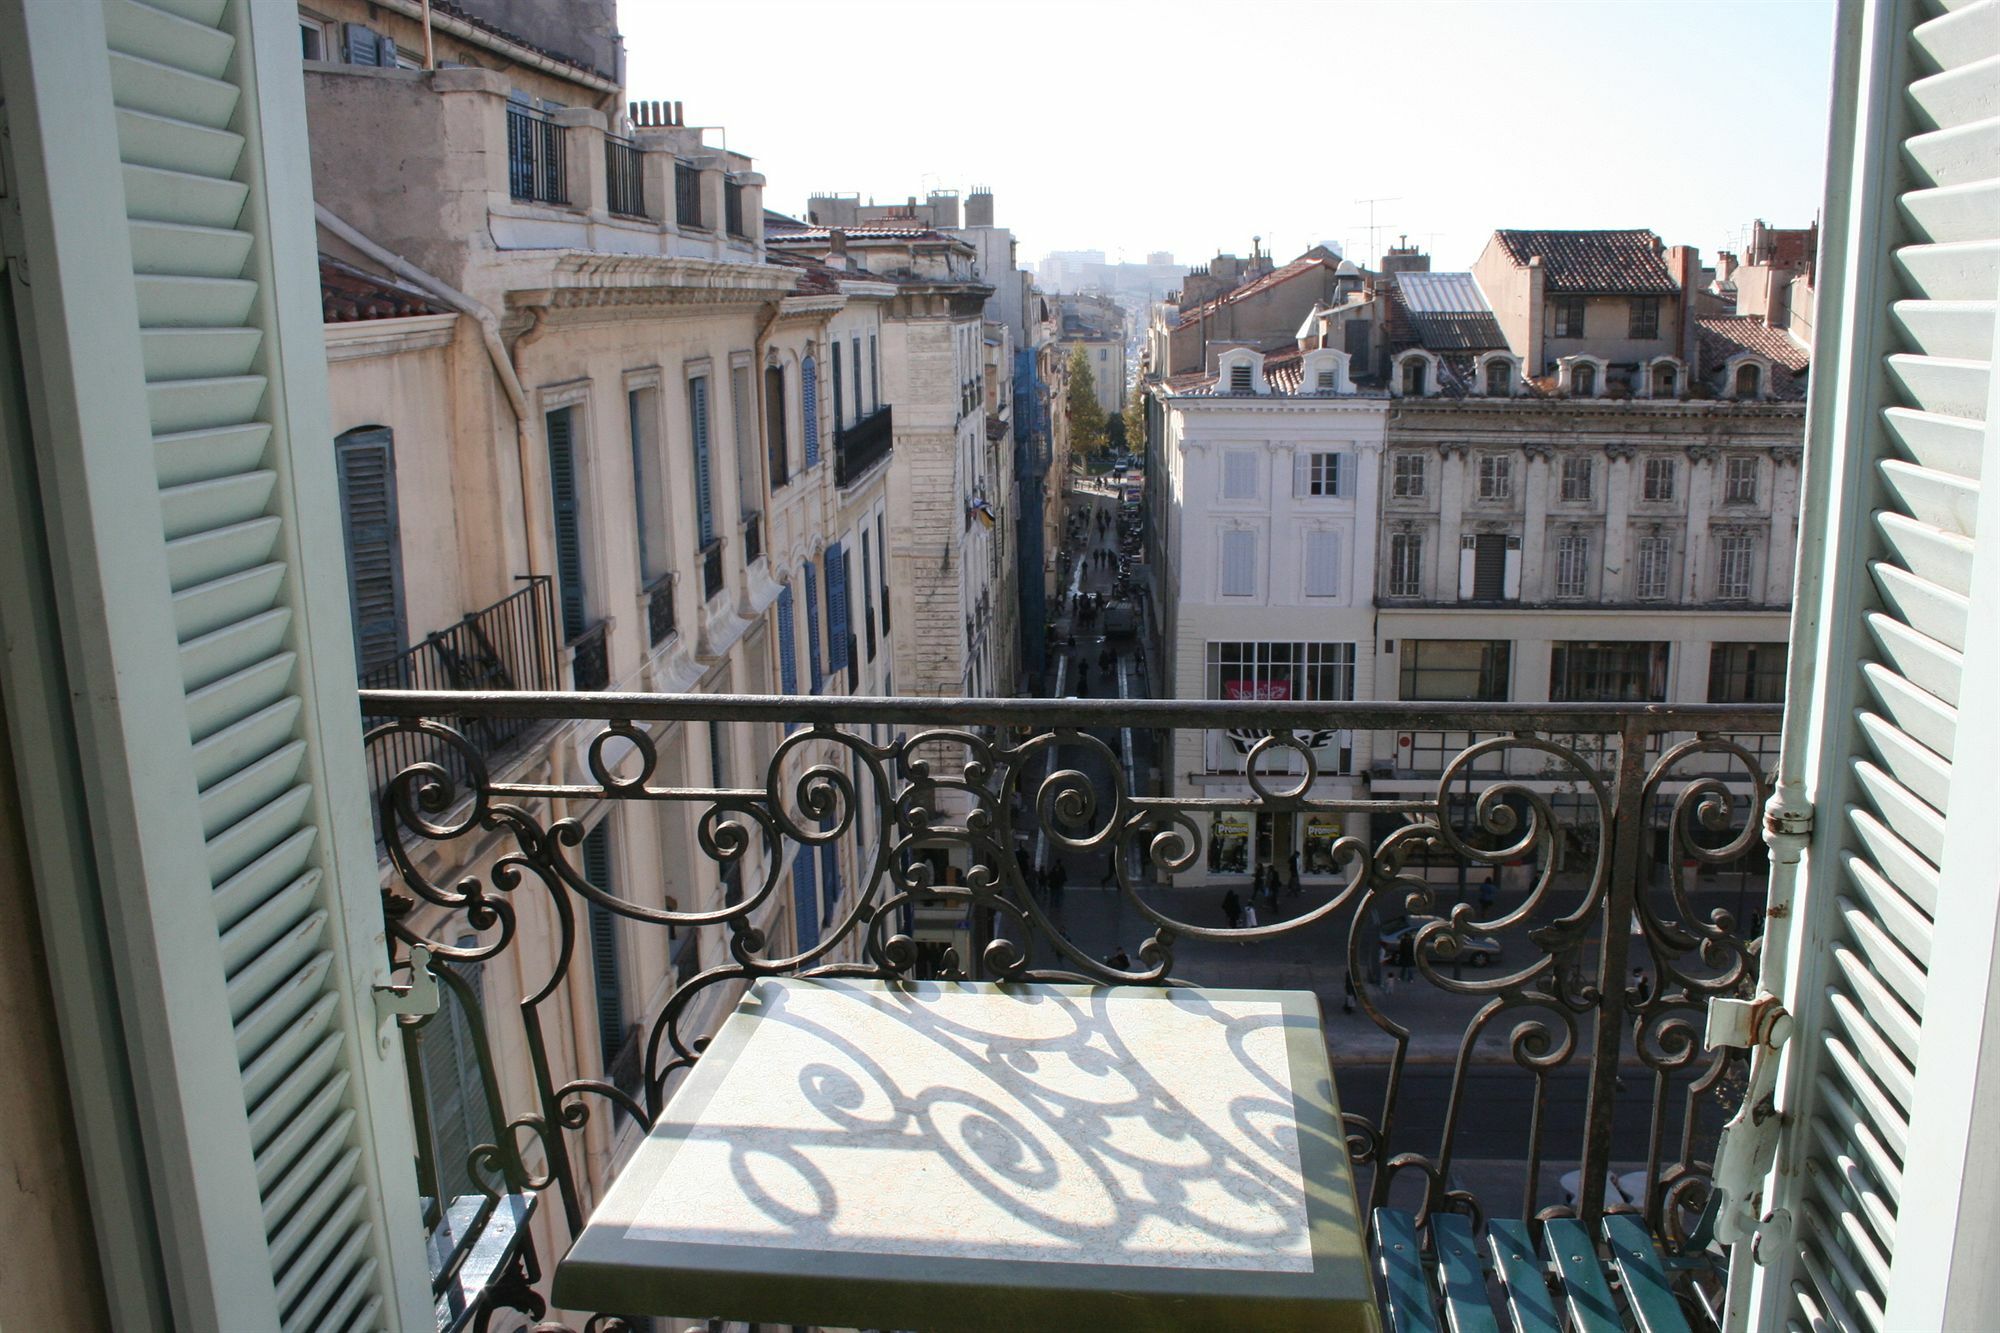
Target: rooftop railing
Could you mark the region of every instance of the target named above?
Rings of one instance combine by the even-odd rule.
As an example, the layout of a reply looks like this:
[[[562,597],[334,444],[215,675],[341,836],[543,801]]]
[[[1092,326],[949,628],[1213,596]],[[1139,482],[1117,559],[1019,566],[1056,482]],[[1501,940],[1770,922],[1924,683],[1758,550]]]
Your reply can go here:
[[[454,1051],[460,1079],[414,1077],[421,1178],[460,1228],[433,1250],[456,1253],[479,1206],[512,1228],[488,1286],[460,1303],[543,1314],[532,1286],[548,1261],[519,1222],[538,1202],[559,1254],[607,1183],[586,1174],[655,1120],[745,986],[768,975],[1228,985],[1266,949],[1292,949],[1334,978],[1326,1021],[1360,1204],[1470,1217],[1579,1218],[1593,1231],[1606,1211],[1632,1211],[1663,1240],[1685,1241],[1708,1200],[1715,1138],[1745,1087],[1744,1053],[1700,1040],[1708,1001],[1751,993],[1761,956],[1741,883],[1733,900],[1703,871],[1741,862],[1759,843],[1765,764],[1741,739],[1776,733],[1780,708],[1768,705],[1441,705],[363,692],[376,752],[417,744],[451,759],[406,764],[377,806],[395,874],[384,907],[399,969],[423,945],[445,985],[439,1014],[402,1020],[413,1071],[444,1069],[440,1046]],[[1314,736],[1417,731],[1474,736],[1421,792],[1323,795]],[[1216,851],[1277,819],[1322,831],[1301,883],[1240,929],[1216,910],[1224,880],[1190,891],[1173,880],[1229,861]],[[1243,793],[1184,797],[1133,789],[1130,737],[1220,731],[1255,737]],[[504,781],[489,764],[479,729],[572,728],[579,765],[549,780]],[[738,783],[688,785],[687,750],[758,758]],[[1084,906],[1085,880],[1051,892],[1039,872],[1054,856],[1104,871],[1104,893]],[[606,1048],[639,1070],[600,1068],[599,1043],[577,1041],[574,1015],[595,1005]],[[1680,1274],[1684,1300],[1713,1306],[1713,1268]],[[1103,956],[1087,925],[1116,920],[1132,948]],[[621,863],[605,839],[639,840]]]
[[[514,200],[567,205],[568,198],[565,130],[546,112],[516,103],[509,103],[506,109],[510,195]]]

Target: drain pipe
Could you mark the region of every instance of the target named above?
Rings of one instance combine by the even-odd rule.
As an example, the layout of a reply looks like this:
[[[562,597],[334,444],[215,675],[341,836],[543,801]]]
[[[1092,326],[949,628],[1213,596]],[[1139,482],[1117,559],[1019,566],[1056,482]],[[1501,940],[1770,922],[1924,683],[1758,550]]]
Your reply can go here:
[[[517,460],[524,542],[530,571],[546,567],[537,557],[535,531],[530,512],[532,440],[528,399],[509,351],[501,338],[498,319],[488,307],[385,248],[316,201],[316,219],[326,230],[436,300],[473,320],[481,331],[481,338],[515,420]],[[540,326],[540,316],[522,341],[536,335]]]

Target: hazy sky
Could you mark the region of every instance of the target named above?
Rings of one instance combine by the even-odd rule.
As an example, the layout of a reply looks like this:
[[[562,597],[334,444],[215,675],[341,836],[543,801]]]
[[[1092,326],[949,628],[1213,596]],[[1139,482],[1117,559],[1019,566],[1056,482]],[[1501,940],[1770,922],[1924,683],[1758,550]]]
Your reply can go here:
[[[936,188],[992,187],[1000,223],[1016,230],[1024,263],[1055,249],[1104,249],[1112,259],[1171,249],[1184,264],[1223,249],[1245,254],[1254,233],[1283,259],[1324,238],[1368,258],[1370,195],[1382,246],[1404,231],[1444,268],[1467,268],[1494,227],[1648,227],[1705,253],[1738,244],[1753,217],[1784,227],[1808,224],[1821,204],[1832,0],[1289,0],[848,0],[836,5],[775,0],[621,0],[633,97],[683,101],[689,123],[725,127],[728,147],[751,154],[767,178],[766,206],[797,214],[812,191],[853,191],[885,202]]]

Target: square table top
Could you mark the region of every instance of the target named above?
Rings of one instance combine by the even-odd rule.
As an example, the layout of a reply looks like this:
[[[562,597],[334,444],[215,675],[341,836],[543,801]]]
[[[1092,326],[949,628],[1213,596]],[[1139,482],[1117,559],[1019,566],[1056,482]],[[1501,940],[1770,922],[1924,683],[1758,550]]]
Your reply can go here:
[[[1264,1330],[1375,1328],[1380,1323],[1316,999],[1310,992],[768,978],[752,986],[608,1191],[556,1274],[554,1301],[567,1309],[851,1327],[938,1330],[1249,1328]]]

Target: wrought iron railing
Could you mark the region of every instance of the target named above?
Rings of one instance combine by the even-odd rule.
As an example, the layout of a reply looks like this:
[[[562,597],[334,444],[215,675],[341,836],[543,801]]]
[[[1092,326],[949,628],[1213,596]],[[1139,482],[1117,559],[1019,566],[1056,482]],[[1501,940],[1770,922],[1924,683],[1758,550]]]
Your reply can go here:
[[[438,691],[549,690],[561,687],[556,662],[551,578],[545,575],[522,576],[523,588],[421,641],[392,660],[361,675],[362,689],[404,689]],[[403,733],[368,749],[371,788],[379,794],[396,774],[420,762],[442,762],[460,783],[469,779],[457,745],[442,745],[417,734]],[[452,723],[463,742],[475,747],[483,761],[494,759],[536,726],[523,718],[499,716],[461,717]],[[381,720],[364,716],[364,727]]]
[[[614,214],[637,218],[646,218],[643,179],[643,155],[636,142],[608,135],[604,141],[606,169],[607,210]]]
[[[676,222],[679,227],[704,228],[699,171],[688,163],[676,162],[674,171],[675,191]]]
[[[420,1105],[421,1151],[450,1140],[470,1155],[457,1174],[495,1201],[543,1198],[547,1243],[565,1246],[606,1182],[585,1175],[653,1121],[747,983],[770,974],[1224,985],[1257,955],[1228,945],[1299,947],[1337,969],[1334,1066],[1362,1206],[1585,1220],[1628,1208],[1668,1240],[1684,1239],[1708,1197],[1714,1139],[1744,1087],[1742,1053],[1701,1042],[1708,1001],[1750,993],[1760,959],[1741,884],[1732,900],[1702,875],[1758,847],[1764,764],[1735,738],[1776,733],[1777,706],[1299,704],[369,692],[370,745],[445,747],[454,760],[411,764],[380,799],[381,836],[396,871],[384,899],[397,967],[421,944],[443,962],[447,1011],[404,1028],[416,1047],[458,1022],[482,1093],[453,1103],[471,1121],[452,1139]],[[1322,830],[1303,885],[1271,898],[1262,923],[1235,928],[1216,910],[1229,879],[1192,892],[1169,883],[1211,865],[1210,846],[1268,818]],[[1423,791],[1376,794],[1359,778],[1321,786],[1312,736],[1418,731],[1478,734]],[[1132,789],[1131,738],[1222,731],[1255,736],[1247,785],[1232,794],[1158,795]],[[550,781],[501,781],[467,727],[571,725],[584,770]],[[594,911],[616,958],[652,960],[608,1010],[638,1029],[638,1091],[627,1092],[573,1025],[607,983]],[[690,747],[759,761],[752,785],[687,786]],[[535,1247],[523,1246],[488,1297],[537,1316]],[[1093,916],[1124,922],[1129,954],[1082,938],[1084,867],[1108,885]],[[794,868],[832,850],[847,888],[807,904]],[[1036,872],[1054,857],[1074,864],[1067,900]],[[1482,1111],[1499,1078],[1517,1115]],[[926,935],[939,917],[970,923],[956,935]],[[484,968],[524,940],[526,963]],[[611,836],[634,842],[623,863],[604,850]],[[500,1104],[500,1088],[535,1090],[527,1103]],[[455,1164],[428,1161],[422,1179],[445,1179]]]
[[[570,653],[573,688],[579,691],[603,691],[610,684],[610,667],[608,651],[608,621],[601,620],[594,623],[566,645]]]
[[[836,485],[842,489],[850,486],[890,453],[893,439],[892,408],[886,405],[850,426],[837,428],[835,434],[835,469]]]
[[[700,549],[699,554],[701,563],[703,594],[704,601],[714,598],[724,589],[724,573],[722,555],[723,542],[719,536]]]
[[[510,195],[514,200],[558,204],[568,203],[566,164],[566,131],[545,112],[511,101],[506,108],[509,161]]]
[[[746,568],[757,561],[763,555],[761,514],[754,512],[747,512],[743,517],[743,558]]]
[[[655,581],[644,590],[649,647],[657,648],[676,632],[676,619],[673,592],[674,576],[670,572]]]

